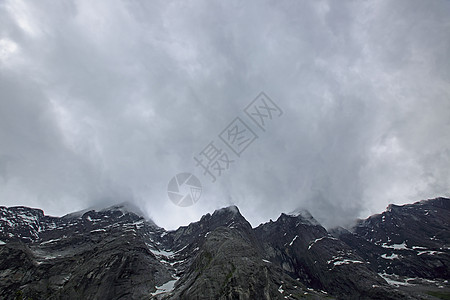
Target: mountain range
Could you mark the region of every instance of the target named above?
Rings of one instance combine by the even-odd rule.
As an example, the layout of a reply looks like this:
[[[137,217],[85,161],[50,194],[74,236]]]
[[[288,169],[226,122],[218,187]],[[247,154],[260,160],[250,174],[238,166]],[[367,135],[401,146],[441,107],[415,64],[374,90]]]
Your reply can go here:
[[[389,205],[386,211],[363,220],[357,220],[351,228],[334,228],[327,231],[306,209],[280,215],[278,219],[253,228],[234,205],[205,215],[198,221],[171,231],[163,229],[137,211],[122,204],[103,209],[87,210],[60,217],[47,216],[39,209],[24,207],[0,207],[0,299],[262,299],[450,299],[450,199],[440,197],[401,206]]]

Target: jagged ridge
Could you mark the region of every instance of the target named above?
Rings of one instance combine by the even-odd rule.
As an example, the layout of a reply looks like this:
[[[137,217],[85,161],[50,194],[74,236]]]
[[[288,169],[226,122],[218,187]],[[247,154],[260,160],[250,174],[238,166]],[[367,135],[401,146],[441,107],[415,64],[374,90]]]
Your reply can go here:
[[[122,205],[70,214],[60,218],[45,216],[41,210],[24,207],[0,208],[0,298],[13,300],[18,295],[35,298],[62,299],[138,299],[147,298],[170,299],[297,299],[308,297],[319,299],[333,297],[345,299],[377,298],[382,299],[406,299],[421,298],[420,294],[401,291],[395,285],[404,284],[407,277],[425,278],[433,282],[415,279],[416,286],[424,286],[428,289],[448,292],[449,262],[449,199],[439,198],[404,206],[392,206],[384,213],[359,221],[352,231],[341,228],[328,232],[307,211],[301,210],[288,214],[283,214],[275,221],[252,228],[236,206],[221,209],[202,217],[199,221],[172,231],[167,231]]]

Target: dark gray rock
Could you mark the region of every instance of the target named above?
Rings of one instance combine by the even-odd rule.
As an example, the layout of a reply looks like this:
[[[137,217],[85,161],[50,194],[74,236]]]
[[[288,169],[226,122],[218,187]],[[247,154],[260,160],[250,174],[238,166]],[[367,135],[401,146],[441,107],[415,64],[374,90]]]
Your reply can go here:
[[[337,229],[332,232],[334,236],[338,237],[353,249],[368,262],[373,270],[379,273],[395,274],[412,278],[443,279],[450,280],[450,233],[449,229],[450,211],[450,199],[438,198],[402,206],[390,205],[386,211],[381,214],[372,216],[365,220],[359,220],[351,232],[343,229]]]
[[[328,232],[306,211],[299,211],[292,214],[282,214],[277,220],[252,228],[234,205],[203,216],[199,221],[172,231],[167,231],[146,220],[135,210],[125,204],[99,210],[88,210],[67,215],[62,218],[46,216],[41,210],[24,207],[0,207],[0,299],[134,299],[346,299],[432,299],[427,293],[432,281],[438,293],[448,293],[449,263],[448,259],[449,231],[449,199],[440,198],[404,206],[392,206],[384,213],[358,222],[352,230],[338,228]],[[413,281],[415,290],[396,284],[401,276],[415,277]]]

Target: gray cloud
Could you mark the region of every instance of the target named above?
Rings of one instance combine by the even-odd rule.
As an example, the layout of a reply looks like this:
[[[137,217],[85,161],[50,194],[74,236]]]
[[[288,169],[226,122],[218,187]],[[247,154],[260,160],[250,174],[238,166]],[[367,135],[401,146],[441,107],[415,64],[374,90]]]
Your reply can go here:
[[[26,205],[44,208],[47,213],[59,215],[88,207],[130,201],[140,206],[157,224],[170,228],[196,220],[203,214],[224,205],[236,204],[254,225],[299,207],[307,208],[326,226],[344,225],[356,218],[380,211],[389,203],[404,203],[430,197],[450,195],[450,61],[450,27],[448,20],[450,5],[449,1],[371,1],[357,2],[311,1],[266,2],[156,1],[66,1],[58,2],[4,1],[0,6],[0,205]],[[265,91],[285,111],[282,117],[274,119],[265,133],[257,131],[259,137],[217,182],[211,184],[192,159],[237,116],[246,117],[241,110],[261,91]],[[176,207],[167,198],[166,190],[169,179],[179,172],[193,172],[204,184],[204,193],[197,205],[187,208]]]

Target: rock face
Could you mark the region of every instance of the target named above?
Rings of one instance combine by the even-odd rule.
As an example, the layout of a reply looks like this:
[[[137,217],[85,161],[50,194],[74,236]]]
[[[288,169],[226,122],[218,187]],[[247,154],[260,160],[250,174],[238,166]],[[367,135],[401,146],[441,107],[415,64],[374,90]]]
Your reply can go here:
[[[0,221],[1,226],[0,239],[5,244],[0,247],[0,299],[12,299],[21,295],[35,299],[131,299],[144,297],[155,290],[154,286],[161,284],[171,279],[171,273],[150,249],[156,247],[154,236],[158,236],[164,231],[135,214],[122,211],[117,207],[98,212],[90,211],[80,215],[70,215],[60,218],[47,217],[39,210],[21,207],[0,208],[1,214]]]
[[[372,216],[365,220],[361,220],[349,231],[342,228],[332,231],[333,235],[339,238],[356,251],[356,253],[369,262],[372,270],[382,274],[393,274],[410,278],[439,279],[449,280],[450,276],[450,232],[449,228],[450,220],[450,200],[445,198],[437,198],[430,200],[402,206],[390,205],[385,212]]]
[[[122,204],[98,211],[92,210],[71,214],[60,218],[45,216],[41,210],[24,207],[0,207],[0,299],[305,299],[439,299],[432,296],[449,294],[449,241],[450,199],[439,198],[402,206],[390,206],[386,212],[360,221],[351,230],[340,228],[327,231],[306,211],[283,214],[276,220],[252,228],[235,206],[224,208],[202,217],[199,221],[172,231],[166,231]]]

